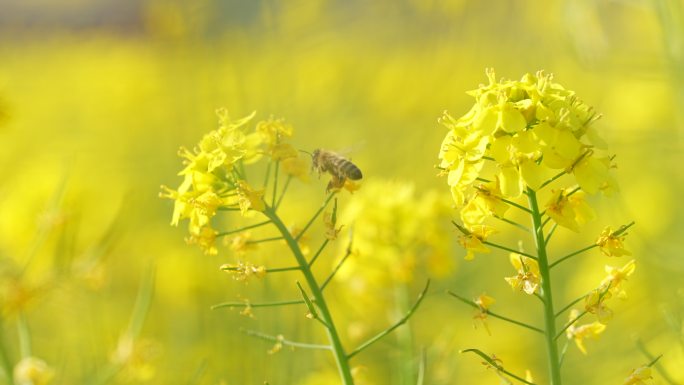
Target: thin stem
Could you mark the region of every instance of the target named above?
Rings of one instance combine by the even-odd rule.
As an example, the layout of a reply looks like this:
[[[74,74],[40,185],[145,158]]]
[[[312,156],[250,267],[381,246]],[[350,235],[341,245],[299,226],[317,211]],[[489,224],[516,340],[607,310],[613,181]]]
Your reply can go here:
[[[288,272],[287,271],[301,270],[302,269],[298,266],[290,266],[292,267],[276,268],[268,268],[264,270],[267,273]],[[245,269],[238,266],[234,266],[226,265],[220,267],[220,270],[225,271],[241,271]]]
[[[302,230],[293,240],[298,241],[304,234],[313,223],[315,220],[322,212],[328,204],[332,199],[336,193],[337,192],[333,192],[328,195],[328,196],[324,202]]]
[[[511,220],[507,219],[503,217],[497,216],[495,215],[494,217],[517,228],[522,230],[528,233],[531,233],[531,230],[527,227]]]
[[[309,289],[319,311],[322,319],[327,324],[326,331],[331,345],[331,349],[335,358],[340,376],[344,385],[353,385],[354,381],[352,376],[348,358],[345,351],[324,297],[322,291],[309,266],[309,264],[303,254],[297,242],[298,238],[296,240],[276,213],[273,207],[266,206],[264,213],[274,224],[279,230],[292,252],[298,264],[301,268]],[[322,211],[330,200],[334,196],[333,192],[326,200],[314,217],[300,234],[299,238]]]
[[[316,260],[321,254],[324,249],[330,241],[330,240],[326,238],[322,243],[321,245],[312,258],[309,262],[308,264],[309,268],[311,268]]]
[[[545,239],[546,241],[547,246],[551,238],[555,232],[558,226],[558,224],[556,223],[554,223],[551,229]]]
[[[399,320],[395,324],[381,332],[364,343],[348,354],[347,358],[351,358],[364,350],[387,335],[400,326],[407,322],[410,317],[414,314],[425,297],[425,296],[430,285],[430,281],[428,280],[425,287],[414,304],[409,310],[404,317]]]
[[[547,255],[546,244],[542,225],[542,221],[535,191],[528,187],[527,193],[528,201],[531,213],[535,244],[537,249],[538,263],[541,280],[541,290],[540,294],[543,300],[544,308],[544,322],[545,340],[547,347],[548,364],[550,373],[551,385],[561,385],[561,374],[560,370],[558,348],[556,340],[556,332],[555,315],[552,296],[550,268]]]
[[[492,317],[500,319],[531,330],[544,334],[544,330],[522,322],[491,312],[488,309],[483,311],[488,315]],[[447,293],[463,302],[464,303],[469,305],[477,309],[483,310],[476,303],[448,290]]]
[[[538,189],[538,191],[542,189],[544,187],[561,177],[567,173],[564,171],[554,176],[540,185],[540,186]]]
[[[351,240],[350,240],[344,256],[342,258],[336,265],[333,270],[330,274],[325,280],[321,286],[321,290],[324,290],[341,267],[347,259],[351,254],[352,253],[351,244],[352,246]]]
[[[271,162],[268,162],[265,174],[264,184],[263,185],[263,189],[266,190],[268,186],[270,177],[271,168],[272,164],[272,160]]]
[[[6,348],[4,332],[4,328],[2,324],[2,319],[0,319],[0,374],[0,378],[4,377],[8,382],[9,384],[13,384],[13,369],[10,357]]]
[[[589,312],[585,310],[584,310],[575,317],[565,324],[560,330],[554,338],[555,339],[557,339],[563,335],[566,330],[585,315]]]
[[[279,166],[280,162],[278,160],[275,165],[274,177],[274,181],[272,197],[272,207],[274,207],[274,209],[277,209],[276,203],[278,182],[279,170]]]
[[[586,293],[585,295],[578,298],[574,300],[557,312],[555,315],[556,318],[563,314],[566,311],[572,307],[576,304],[580,302],[585,298],[586,298]]]
[[[647,366],[651,367],[655,367],[655,368],[666,382],[671,385],[676,385],[676,382],[674,382],[668,372],[664,369],[662,365],[658,364],[657,361],[663,356],[661,355],[656,357],[651,354],[641,340],[637,338],[636,343],[638,348],[641,352],[650,362]]]
[[[236,229],[218,233],[215,237],[220,237],[229,235],[251,229],[266,225],[270,223],[271,223],[270,219],[269,221],[266,221],[262,222]]]
[[[281,336],[274,336],[251,330],[244,330],[240,330],[247,335],[258,338],[282,344],[282,345],[294,347],[307,349],[326,350],[332,350],[331,345],[314,344],[298,342],[288,340]]]
[[[566,341],[561,350],[559,361],[559,366],[562,366],[567,350],[569,346],[569,341],[570,340]]]
[[[256,240],[250,240],[246,242],[249,244],[255,244],[267,242],[282,240],[285,239],[281,236],[276,236],[278,237],[273,237],[260,239]]]
[[[275,209],[277,210],[277,209],[280,205],[283,199],[292,179],[292,175],[288,175],[283,188],[281,192],[280,196],[277,201],[275,205]]]
[[[281,301],[260,303],[238,302],[226,302],[217,304],[211,306],[211,310],[228,307],[233,308],[244,308],[248,307],[252,308],[271,307],[294,305],[304,304],[304,300],[291,300],[289,301]]]
[[[511,252],[530,258],[534,260],[538,260],[538,257],[535,256],[524,252],[500,245],[487,241],[482,241],[482,243],[496,248]]]
[[[597,244],[593,244],[582,249],[578,250],[563,257],[554,262],[549,265],[549,268],[552,268],[558,264],[572,257],[580,254],[584,252],[592,249],[599,246]]]
[[[476,354],[482,358],[490,365],[498,371],[507,375],[523,383],[530,385],[535,385],[535,384],[524,379],[510,372],[505,369],[498,363],[487,355],[481,351],[477,349],[465,349],[460,351],[460,353],[466,353],[471,352]]]
[[[502,201],[525,212],[529,214],[532,214],[532,212],[527,208],[521,205],[509,200],[502,198],[498,198]]]

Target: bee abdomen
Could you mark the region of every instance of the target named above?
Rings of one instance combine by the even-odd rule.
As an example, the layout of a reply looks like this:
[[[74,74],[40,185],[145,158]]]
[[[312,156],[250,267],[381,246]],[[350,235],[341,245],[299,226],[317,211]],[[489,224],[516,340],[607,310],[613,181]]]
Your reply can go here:
[[[349,161],[344,160],[346,161],[341,166],[342,173],[347,177],[352,180],[357,180],[362,179],[363,176],[361,171],[356,165]]]

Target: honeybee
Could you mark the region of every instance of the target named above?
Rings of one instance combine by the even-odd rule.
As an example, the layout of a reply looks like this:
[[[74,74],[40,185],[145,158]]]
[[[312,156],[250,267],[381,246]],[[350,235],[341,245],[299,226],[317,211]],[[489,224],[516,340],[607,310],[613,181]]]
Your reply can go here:
[[[334,152],[322,149],[315,149],[312,154],[312,169],[315,169],[319,174],[328,172],[332,177],[326,189],[326,192],[332,189],[338,189],[343,187],[347,178],[354,181],[362,179],[363,176],[361,170],[353,163],[344,157]]]

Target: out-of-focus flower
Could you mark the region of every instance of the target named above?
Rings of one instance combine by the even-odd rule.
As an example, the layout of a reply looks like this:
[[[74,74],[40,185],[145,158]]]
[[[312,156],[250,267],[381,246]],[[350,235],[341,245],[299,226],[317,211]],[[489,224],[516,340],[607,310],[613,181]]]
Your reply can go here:
[[[516,253],[511,253],[509,258],[511,263],[516,269],[518,273],[516,276],[508,277],[504,278],[511,286],[514,290],[519,290],[531,295],[538,291],[540,282],[539,268],[537,261],[534,260]]]
[[[474,314],[473,318],[474,322],[474,326],[477,327],[477,322],[480,322],[490,336],[491,334],[487,321],[487,315],[489,307],[496,302],[494,298],[485,294],[481,294],[481,295],[474,299],[474,303],[479,307],[478,311]]]
[[[26,357],[19,361],[15,366],[13,372],[14,381],[16,385],[46,385],[50,383],[55,376],[55,372],[44,360],[30,356],[31,357]]]
[[[286,174],[299,179],[305,182],[309,181],[309,166],[307,162],[299,156],[283,159],[281,162],[281,166],[283,170]]]
[[[205,254],[210,255],[217,255],[218,251],[215,244],[215,241],[218,233],[215,230],[208,226],[205,226],[200,229],[198,233],[191,233],[186,239],[186,243],[190,245],[196,244],[202,249]]]
[[[623,385],[645,385],[649,384],[645,381],[652,379],[652,369],[648,366],[642,366],[633,370],[628,377],[624,379]]]
[[[237,234],[229,241],[229,245],[231,250],[238,256],[244,256],[250,250],[257,248],[257,244],[250,242],[252,236],[250,232],[245,231]]]
[[[579,227],[595,217],[594,213],[590,206],[586,203],[583,192],[578,191],[573,194],[568,196],[564,189],[561,189],[553,192],[551,197],[546,205],[546,213],[559,225],[579,233]]]
[[[590,313],[595,314],[600,322],[605,323],[611,319],[613,315],[613,311],[606,305],[606,301],[612,297],[611,291],[606,287],[600,287],[593,290],[584,297],[584,304],[585,310]]]
[[[626,234],[613,231],[611,227],[606,227],[602,232],[596,242],[600,249],[603,254],[610,257],[619,257],[625,255],[632,255],[629,251],[625,249],[624,242]]]
[[[347,286],[355,295],[370,288],[385,289],[399,283],[410,283],[419,272],[427,270],[433,276],[444,276],[451,271],[453,262],[449,252],[450,240],[442,235],[448,230],[449,210],[449,199],[434,192],[430,192],[421,196],[417,195],[412,184],[407,183],[380,181],[368,181],[363,190],[353,196],[338,216],[338,223],[351,228],[353,253],[342,266],[335,278],[347,282]],[[348,242],[340,242],[338,248],[340,256],[347,252]],[[327,225],[328,231],[333,229]]]
[[[251,264],[251,263],[239,261],[237,264],[225,264],[220,267],[220,269],[227,272],[233,276],[236,281],[244,282],[248,281],[251,277],[259,278],[263,278],[266,274],[266,270],[265,266]]]
[[[566,329],[566,335],[568,339],[573,339],[575,342],[578,348],[583,354],[588,354],[584,345],[584,339],[589,338],[595,339],[605,330],[606,326],[604,324],[595,321],[590,324],[587,324],[579,326],[575,326],[576,322],[575,322]],[[575,320],[580,313],[574,308],[570,313],[569,320]]]
[[[634,272],[636,267],[634,260],[630,260],[626,265],[621,268],[606,265],[605,270],[608,275],[601,283],[601,287],[609,287],[609,290],[619,298],[626,299],[626,292],[621,287],[623,282],[627,280]]]
[[[120,338],[116,349],[112,354],[110,359],[114,363],[122,366],[122,372],[121,376],[129,381],[138,382],[143,382],[152,380],[156,375],[157,369],[155,361],[161,354],[161,348],[157,342],[147,339],[134,339],[131,335],[125,334]]]

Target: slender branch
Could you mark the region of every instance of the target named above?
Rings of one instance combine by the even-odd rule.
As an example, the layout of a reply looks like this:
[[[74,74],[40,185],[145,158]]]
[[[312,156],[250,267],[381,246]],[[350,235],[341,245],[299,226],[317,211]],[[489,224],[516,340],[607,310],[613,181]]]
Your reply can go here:
[[[466,353],[471,352],[476,354],[482,358],[490,365],[498,371],[507,375],[523,383],[530,385],[535,385],[535,384],[524,379],[508,371],[502,366],[493,359],[488,356],[480,350],[470,348],[472,349],[465,349],[460,351],[460,353]]]
[[[304,304],[304,300],[292,300],[288,301],[281,301],[260,303],[238,302],[226,302],[212,305],[210,309],[213,310],[226,307],[234,308],[244,308],[249,307],[254,308],[283,306]]]
[[[245,243],[251,244],[255,244],[267,242],[282,240],[285,239],[281,236],[276,236],[278,237],[273,237],[255,240],[250,240]]]
[[[265,174],[264,184],[263,185],[263,189],[266,190],[268,186],[269,182],[271,169],[272,163],[272,161],[268,162]]]
[[[312,258],[308,263],[308,267],[311,268],[316,260],[321,254],[324,249],[330,241],[330,240],[326,238],[322,243],[321,245]]]
[[[549,268],[552,268],[558,264],[572,257],[599,246],[597,244],[593,244],[582,249],[578,250],[563,257],[554,262],[549,265]]]
[[[284,198],[286,192],[289,186],[292,179],[292,175],[288,175],[283,188],[281,192],[280,196],[277,201],[275,205],[275,209],[277,210],[281,203]]]
[[[537,257],[527,253],[517,250],[504,246],[500,245],[487,241],[482,241],[482,243],[496,248],[515,253],[529,258],[534,260],[538,260],[538,258]]]
[[[650,367],[655,367],[655,368],[666,382],[671,385],[678,385],[672,378],[662,365],[656,362],[663,356],[661,355],[656,357],[651,354],[641,340],[642,339],[637,339],[636,342],[638,348],[641,352],[650,362],[647,366]]]
[[[503,217],[494,215],[494,217],[515,227],[524,231],[528,233],[531,233],[531,230],[527,227],[523,225]]]
[[[333,192],[328,195],[328,196],[324,202],[305,226],[302,230],[294,239],[297,241],[299,240],[322,212],[328,204],[332,199],[336,193],[337,192]]]
[[[514,320],[510,318],[494,313],[486,309],[484,313],[492,317],[500,319],[517,325],[543,334],[544,330],[525,323],[520,321]],[[464,303],[469,305],[477,309],[483,310],[482,308],[474,302],[463,297],[457,294],[447,290],[447,293],[463,302]]]
[[[566,172],[564,171],[554,176],[540,185],[540,187],[536,190],[538,191],[540,190],[549,184],[566,174]]]
[[[572,307],[576,304],[580,302],[585,298],[588,293],[574,300],[557,312],[555,315],[556,318],[563,314],[566,311]]]
[[[264,270],[267,273],[288,272],[287,271],[301,270],[302,269],[298,266],[290,266],[292,267],[274,268],[268,268]],[[244,269],[243,268],[236,266],[232,266],[226,265],[220,267],[220,270],[225,271],[241,271]]]
[[[547,217],[544,221],[541,226],[542,226],[542,228],[546,226],[551,219],[551,217]],[[544,212],[539,215],[544,215],[545,212]]]
[[[278,182],[279,166],[280,162],[276,160],[274,175],[274,181],[272,197],[272,203],[271,205],[275,208],[273,209],[277,209],[276,203]]]
[[[218,233],[215,237],[220,237],[229,235],[251,229],[266,225],[270,223],[271,223],[270,219],[269,221],[266,221],[262,222],[236,229]]]
[[[301,285],[299,281],[296,281],[296,284],[299,289],[306,306],[309,311],[307,318],[313,319],[321,323],[326,329],[330,329],[330,326],[321,318],[312,301],[304,289]]]
[[[409,310],[404,317],[399,320],[395,324],[381,332],[364,343],[348,354],[346,358],[351,358],[364,350],[387,335],[400,326],[407,322],[410,317],[414,314],[425,297],[425,296],[430,285],[430,281],[428,280],[425,287],[414,304]]]
[[[564,325],[556,335],[553,339],[557,339],[564,334],[565,331],[571,326],[589,312],[586,310],[584,310]]]
[[[558,224],[556,223],[554,223],[551,229],[545,239],[546,241],[547,246],[552,236],[555,232],[558,226]]]
[[[351,254],[351,242],[350,244],[341,260],[337,263],[333,270],[330,274],[325,280],[321,286],[321,290],[324,290],[341,267],[343,264]]]
[[[281,336],[274,336],[251,330],[241,329],[241,331],[247,335],[258,338],[273,342],[280,343],[283,345],[288,346],[299,348],[309,349],[324,350],[332,350],[331,345],[314,344],[291,341],[286,339]]]
[[[498,198],[502,201],[525,212],[529,214],[533,213],[527,208],[521,205],[509,200],[502,198]]]
[[[566,341],[561,351],[559,361],[559,366],[562,366],[566,354],[569,346],[569,341],[570,340]]]

